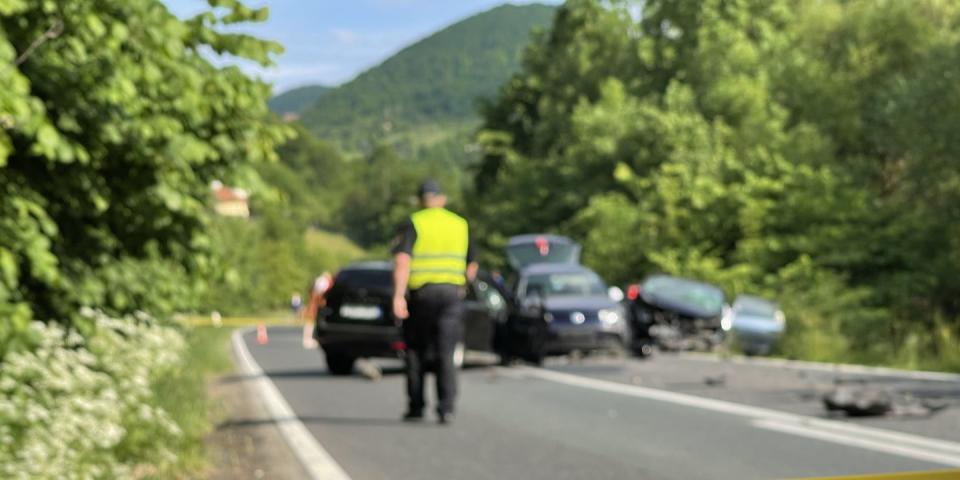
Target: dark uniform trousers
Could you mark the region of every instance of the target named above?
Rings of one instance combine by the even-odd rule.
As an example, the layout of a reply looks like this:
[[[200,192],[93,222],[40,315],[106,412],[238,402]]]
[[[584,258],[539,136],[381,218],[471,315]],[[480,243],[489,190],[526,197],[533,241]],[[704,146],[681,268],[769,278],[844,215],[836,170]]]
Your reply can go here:
[[[435,371],[438,402],[437,411],[443,413],[452,413],[457,392],[457,383],[453,357],[457,342],[462,338],[463,304],[460,287],[449,284],[429,284],[411,291],[409,305],[410,316],[404,323],[403,333],[407,348],[405,358],[409,412],[422,412],[425,404],[424,391],[425,387],[424,383],[425,373],[429,370]]]

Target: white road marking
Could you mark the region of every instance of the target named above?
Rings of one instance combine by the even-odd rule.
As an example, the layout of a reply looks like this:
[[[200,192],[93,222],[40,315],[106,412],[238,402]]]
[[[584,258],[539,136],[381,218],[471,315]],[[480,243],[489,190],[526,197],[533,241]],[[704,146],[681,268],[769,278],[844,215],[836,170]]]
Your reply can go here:
[[[876,439],[843,434],[810,427],[802,424],[782,422],[777,420],[753,420],[751,423],[758,428],[830,442],[896,455],[952,466],[960,466],[960,461],[957,456],[888,442]]]
[[[300,420],[274,384],[252,357],[243,339],[243,334],[252,329],[235,330],[231,338],[241,373],[253,378],[251,385],[260,395],[266,406],[271,419],[275,422],[280,432],[303,466],[313,480],[350,480],[350,478],[340,466],[326,451]]]
[[[845,445],[858,447],[925,461],[952,466],[960,466],[960,443],[934,439],[908,434],[788,413],[775,410],[645,387],[625,384],[536,368],[518,367],[525,375],[566,385],[675,404],[747,418],[757,427]]]
[[[960,374],[928,371],[914,371],[880,367],[874,367],[851,364],[840,364],[769,358],[735,356],[723,358],[716,355],[707,353],[686,352],[679,354],[680,358],[717,363],[729,363],[753,365],[778,368],[783,368],[831,373],[856,374],[874,376],[887,376],[910,379],[950,382],[960,382]]]

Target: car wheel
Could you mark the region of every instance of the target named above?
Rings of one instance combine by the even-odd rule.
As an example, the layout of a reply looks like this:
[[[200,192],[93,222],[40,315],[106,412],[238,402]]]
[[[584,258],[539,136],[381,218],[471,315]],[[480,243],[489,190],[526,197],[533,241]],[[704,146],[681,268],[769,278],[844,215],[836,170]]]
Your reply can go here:
[[[343,376],[352,374],[355,361],[355,358],[345,354],[326,352],[326,361],[328,370],[332,375]]]
[[[463,342],[459,342],[454,346],[453,359],[453,364],[456,369],[460,369],[463,367],[465,358],[465,346]]]
[[[644,344],[643,345],[637,346],[632,349],[635,356],[641,358],[645,358],[651,356],[653,353],[653,344]]]
[[[545,356],[541,353],[535,353],[530,355],[529,360],[529,361],[532,365],[537,366],[539,367],[543,365]]]

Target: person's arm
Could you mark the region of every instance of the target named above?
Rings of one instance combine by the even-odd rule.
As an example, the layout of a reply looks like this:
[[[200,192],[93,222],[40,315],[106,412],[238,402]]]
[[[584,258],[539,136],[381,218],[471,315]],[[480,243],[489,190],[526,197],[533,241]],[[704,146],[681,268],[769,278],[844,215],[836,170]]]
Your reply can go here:
[[[466,273],[467,281],[472,282],[475,280],[479,266],[477,262],[471,262],[467,264]]]
[[[393,313],[398,322],[401,322],[409,317],[406,300],[406,293],[409,277],[411,256],[407,253],[401,252],[394,255],[394,263],[393,282],[394,286],[393,299]]]
[[[466,260],[467,262],[466,275],[467,281],[472,283],[475,279],[479,268],[479,266],[476,260],[476,250],[472,232],[468,235],[468,247]]]
[[[393,283],[394,287],[392,304],[394,316],[398,324],[409,317],[406,299],[406,293],[409,281],[412,252],[417,234],[412,221],[408,220],[398,228],[392,250],[394,257]]]

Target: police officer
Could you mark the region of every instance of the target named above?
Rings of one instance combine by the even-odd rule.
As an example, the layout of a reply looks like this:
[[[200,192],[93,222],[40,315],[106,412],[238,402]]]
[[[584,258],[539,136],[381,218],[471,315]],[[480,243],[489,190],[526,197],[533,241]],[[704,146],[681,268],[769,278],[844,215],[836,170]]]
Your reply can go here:
[[[457,389],[456,374],[453,357],[456,345],[462,337],[463,294],[466,281],[474,278],[477,269],[466,220],[444,208],[446,199],[437,182],[428,179],[417,189],[422,208],[401,225],[394,243],[393,253],[395,261],[393,307],[395,317],[402,325],[407,350],[405,354],[408,406],[403,420],[418,421],[423,419],[425,374],[430,363],[435,366],[438,403],[437,408],[438,420],[442,425],[452,420]]]

